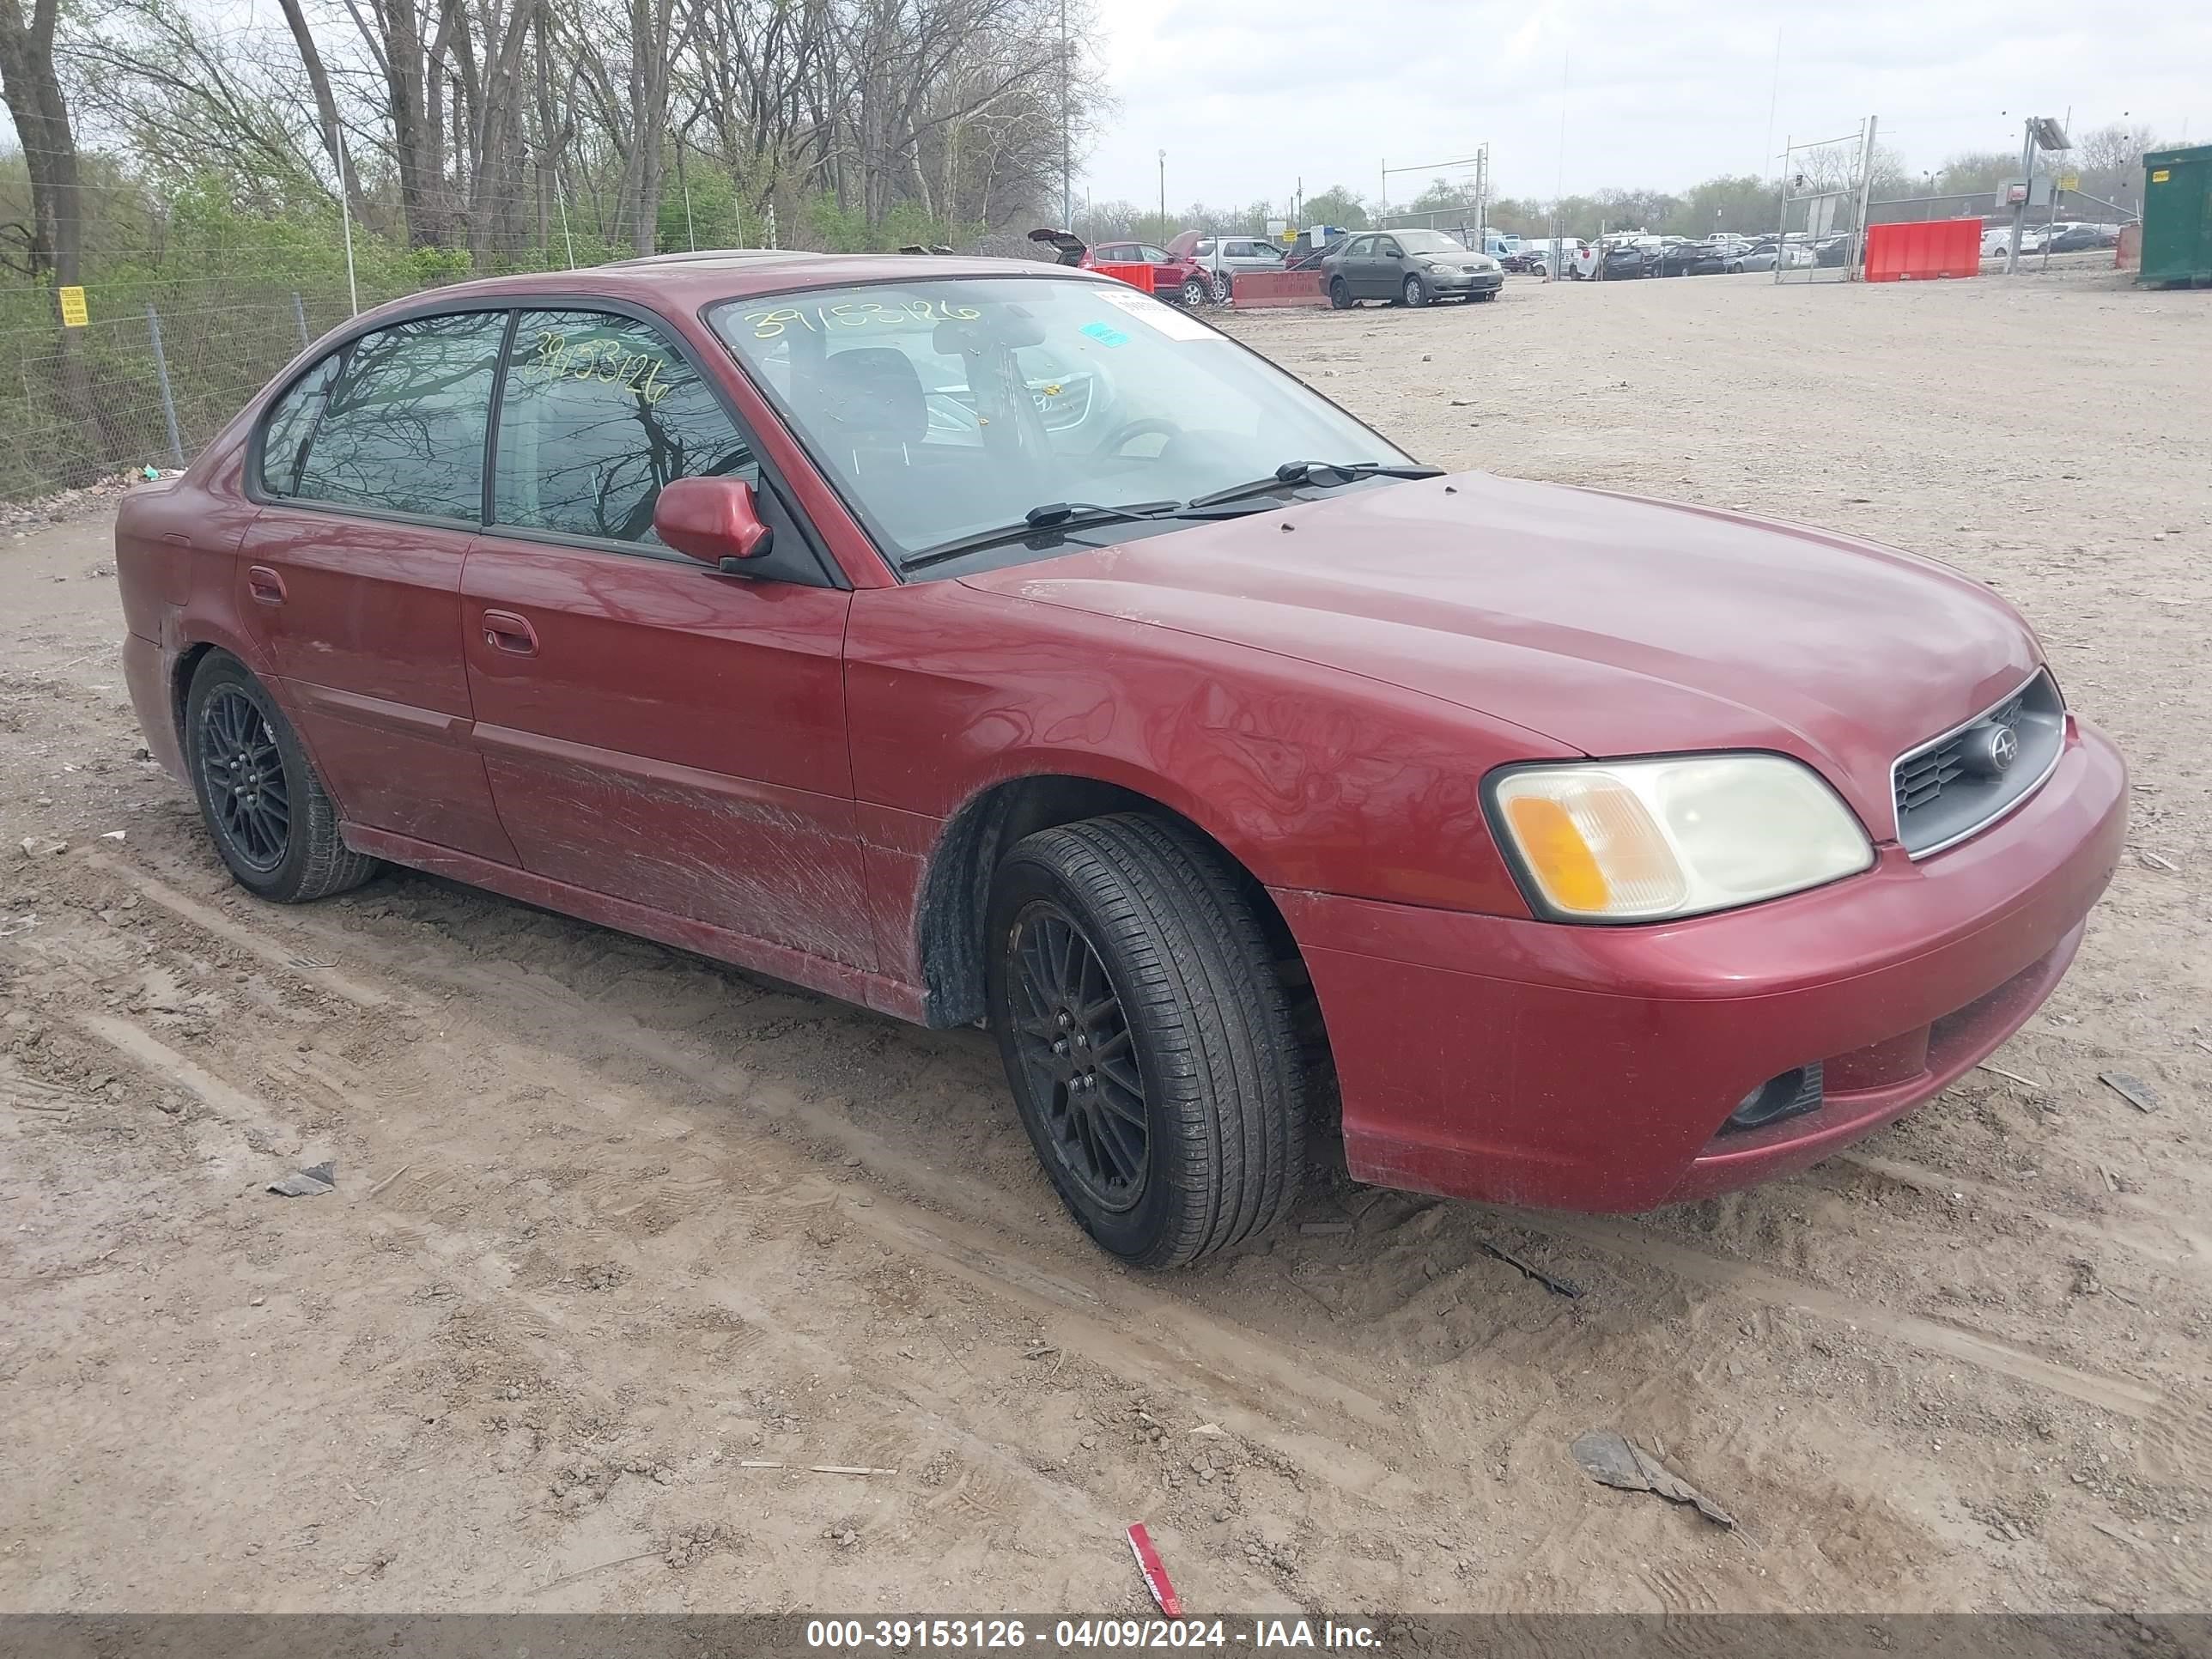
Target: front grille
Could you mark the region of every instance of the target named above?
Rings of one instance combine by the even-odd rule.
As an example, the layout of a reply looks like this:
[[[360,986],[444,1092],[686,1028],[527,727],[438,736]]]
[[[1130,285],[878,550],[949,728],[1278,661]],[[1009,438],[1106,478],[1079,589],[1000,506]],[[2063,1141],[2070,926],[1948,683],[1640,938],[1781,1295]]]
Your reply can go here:
[[[1984,714],[1899,757],[1892,768],[1899,841],[1913,857],[1923,856],[1961,841],[2025,799],[2056,766],[2063,738],[2063,704],[2046,669],[2039,671],[2016,692]],[[1991,757],[2002,733],[2008,734],[2014,747],[2008,763],[1999,765]]]

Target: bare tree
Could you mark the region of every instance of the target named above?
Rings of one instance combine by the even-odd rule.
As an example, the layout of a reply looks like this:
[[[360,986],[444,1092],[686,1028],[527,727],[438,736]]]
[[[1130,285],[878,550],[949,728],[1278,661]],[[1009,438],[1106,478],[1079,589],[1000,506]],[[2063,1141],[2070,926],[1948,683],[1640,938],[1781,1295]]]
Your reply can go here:
[[[81,181],[74,128],[56,69],[55,40],[58,0],[35,0],[27,19],[20,0],[0,0],[0,83],[24,154],[30,185],[32,209],[27,252],[33,276],[52,276],[59,284],[72,285],[79,283],[82,237]]]

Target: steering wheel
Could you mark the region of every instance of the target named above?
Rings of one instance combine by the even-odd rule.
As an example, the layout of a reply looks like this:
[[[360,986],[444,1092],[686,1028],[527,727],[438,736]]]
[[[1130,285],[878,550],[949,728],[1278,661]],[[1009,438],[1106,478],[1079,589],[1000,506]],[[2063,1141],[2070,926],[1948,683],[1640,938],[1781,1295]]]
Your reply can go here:
[[[1171,441],[1183,434],[1183,428],[1176,422],[1161,418],[1146,417],[1128,421],[1101,441],[1093,453],[1102,458],[1135,459],[1123,456],[1121,453],[1127,445],[1136,438],[1156,434],[1164,436]]]

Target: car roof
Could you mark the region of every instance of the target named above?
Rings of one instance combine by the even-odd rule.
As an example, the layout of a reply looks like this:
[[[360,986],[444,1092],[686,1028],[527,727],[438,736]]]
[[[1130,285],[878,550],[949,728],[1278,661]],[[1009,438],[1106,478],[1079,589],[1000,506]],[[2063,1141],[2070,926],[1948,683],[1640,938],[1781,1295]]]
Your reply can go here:
[[[367,314],[399,313],[432,301],[443,307],[467,300],[494,303],[528,300],[539,295],[586,295],[626,301],[672,313],[691,312],[712,302],[807,289],[948,277],[1023,276],[1094,282],[1113,280],[1052,262],[1022,258],[881,253],[843,254],[758,249],[718,249],[648,256],[587,267],[482,278],[407,296]]]

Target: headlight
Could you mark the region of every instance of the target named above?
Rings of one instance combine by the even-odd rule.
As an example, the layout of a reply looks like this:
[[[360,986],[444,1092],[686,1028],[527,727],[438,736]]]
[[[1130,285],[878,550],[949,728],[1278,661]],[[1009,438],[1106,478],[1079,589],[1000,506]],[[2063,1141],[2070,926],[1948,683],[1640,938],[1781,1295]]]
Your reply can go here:
[[[1739,754],[1526,767],[1498,774],[1490,787],[1494,823],[1537,913],[1557,920],[1621,922],[1686,916],[1733,908],[1808,888],[1869,868],[1875,858],[1870,841],[1851,813],[1825,781],[1800,763],[1771,755]]]
[[[1498,260],[1486,256],[1479,258],[1474,262],[1476,269],[1485,271],[1494,271],[1499,269]]]

